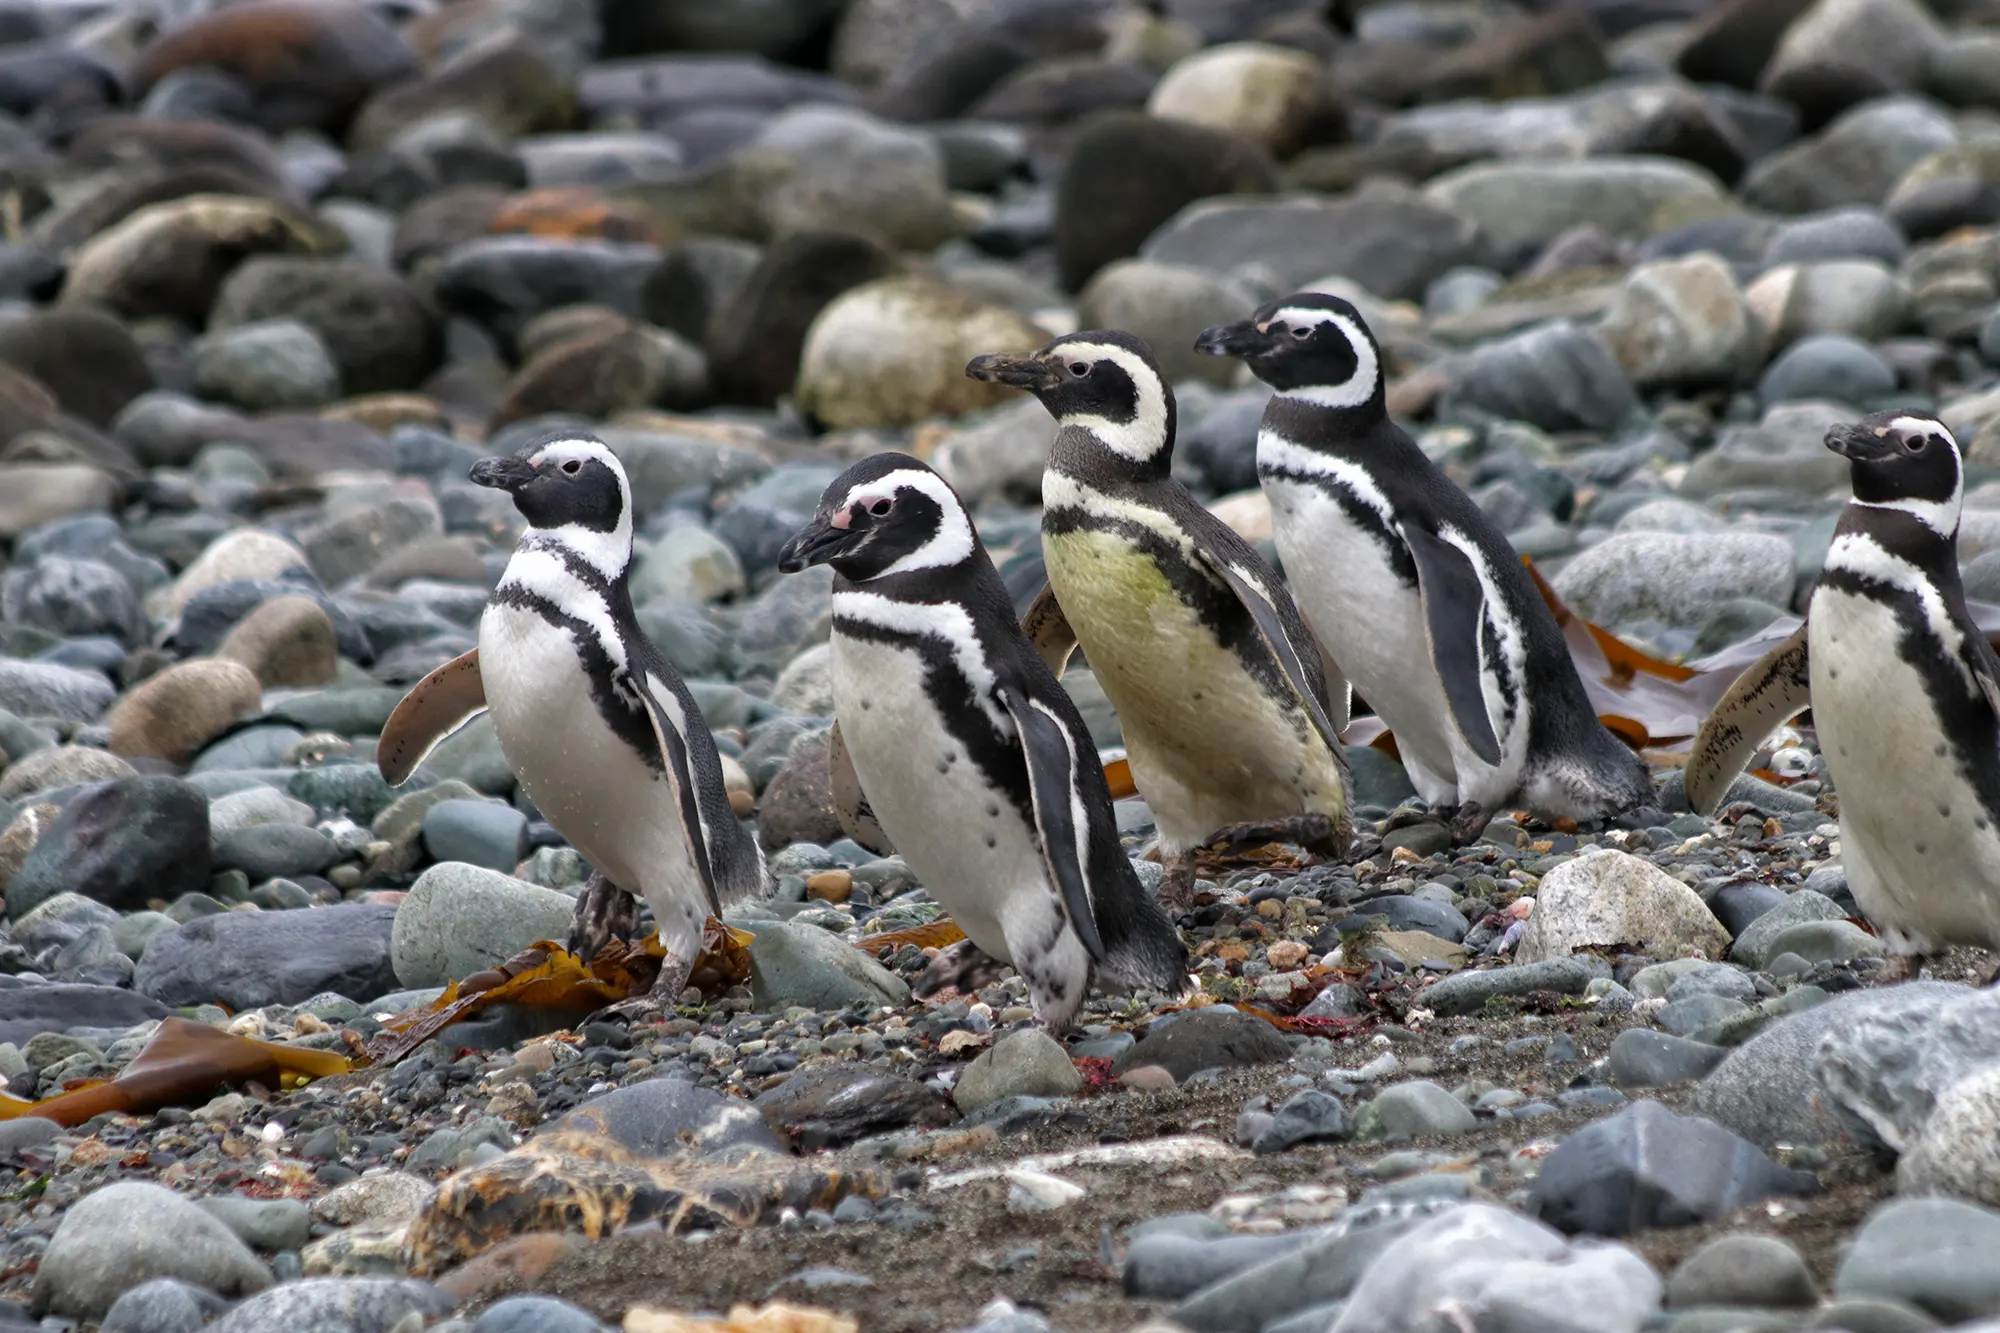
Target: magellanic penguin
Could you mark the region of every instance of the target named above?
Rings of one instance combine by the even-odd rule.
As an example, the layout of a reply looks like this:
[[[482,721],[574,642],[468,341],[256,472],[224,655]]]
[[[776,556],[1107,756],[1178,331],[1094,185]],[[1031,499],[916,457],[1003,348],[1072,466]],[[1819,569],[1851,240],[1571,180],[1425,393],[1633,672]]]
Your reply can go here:
[[[1441,473],[1387,413],[1381,352],[1360,313],[1345,299],[1302,292],[1263,306],[1247,321],[1206,329],[1195,345],[1200,352],[1241,357],[1276,392],[1263,413],[1257,444],[1258,474],[1273,511],[1275,545],[1302,612],[1333,664],[1391,730],[1410,779],[1433,812],[1444,816],[1458,842],[1472,841],[1502,807],[1518,803],[1540,818],[1586,820],[1613,815],[1657,798],[1645,763],[1598,721],[1554,619],[1518,556],[1468,496]]]
[[[1698,732],[1684,776],[1691,808],[1711,815],[1762,739],[1808,706],[1838,802],[1842,860],[1855,902],[1911,972],[1922,956],[1955,944],[2000,950],[2000,662],[1966,607],[1957,558],[1963,467],[1954,435],[1936,418],[1913,411],[1884,411],[1828,432],[1826,445],[1849,459],[1853,496],[1841,517],[1801,627],[1737,679]]]
[[[968,945],[935,963],[926,980],[966,975],[986,958],[1013,965],[1028,984],[1038,1022],[1055,1031],[1076,1015],[1098,970],[1119,982],[1177,992],[1185,986],[1186,952],[1171,923],[1147,896],[1120,845],[1110,793],[1082,715],[1015,622],[1011,599],[957,495],[941,476],[909,456],[884,452],[857,463],[827,486],[813,520],[782,549],[779,568],[791,573],[819,563],[832,565],[832,683],[838,721],[856,776],[879,825],[922,882],[966,933]]]
[[[650,905],[666,958],[650,995],[615,1008],[634,1016],[675,1004],[700,950],[705,916],[765,887],[762,851],[730,809],[718,751],[687,687],[637,623],[627,578],[632,556],[633,502],[624,469],[606,445],[590,436],[564,433],[541,437],[510,457],[483,458],[469,472],[474,483],[506,490],[529,523],[481,617],[477,648],[436,671],[413,689],[386,728],[378,763],[392,784],[406,779],[437,739],[483,708],[490,712],[501,749],[520,783],[550,823],[594,868],[572,927],[572,946],[586,953],[635,924],[632,894]]]
[[[1263,557],[1168,475],[1176,431],[1174,395],[1142,340],[1121,331],[1093,331],[1060,338],[1029,355],[985,355],[969,363],[968,375],[1029,390],[1059,422],[1043,480],[1043,549],[1049,587],[1027,618],[1057,664],[1078,643],[1121,721],[1132,780],[1154,814],[1166,873],[1161,900],[1178,908],[1191,902],[1195,849],[1214,841],[1288,838],[1325,857],[1338,857],[1349,847],[1349,775],[1336,736],[1346,720],[1345,693],[1329,694],[1321,658],[1286,589]]]

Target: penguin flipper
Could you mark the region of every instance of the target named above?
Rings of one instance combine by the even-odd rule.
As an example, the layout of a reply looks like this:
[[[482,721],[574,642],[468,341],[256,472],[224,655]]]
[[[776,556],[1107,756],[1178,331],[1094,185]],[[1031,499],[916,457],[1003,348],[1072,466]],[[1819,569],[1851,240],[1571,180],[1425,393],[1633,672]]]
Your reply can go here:
[[[1217,557],[1198,546],[1194,550],[1208,568],[1222,579],[1251,617],[1263,641],[1305,707],[1313,723],[1336,758],[1342,755],[1337,738],[1341,730],[1328,715],[1322,691],[1304,665],[1304,653],[1310,651],[1323,657],[1316,642],[1301,644],[1294,640],[1270,590],[1231,560]]]
[[[1050,585],[1045,584],[1021,621],[1021,628],[1038,654],[1060,680],[1077,643],[1077,637]]]
[[[683,728],[686,722],[677,709],[670,712],[661,700],[677,697],[656,678],[626,669],[613,678],[628,688],[641,702],[653,729],[663,765],[663,774],[670,788],[670,803],[679,820],[690,858],[698,873],[711,913],[719,918],[723,911],[714,865],[715,846],[707,819],[701,808],[698,789]]]
[[[404,783],[438,743],[487,707],[476,647],[430,672],[405,695],[385,722],[377,746],[377,768],[391,787]]]
[[[1044,861],[1060,893],[1069,922],[1092,959],[1101,961],[1107,956],[1098,928],[1086,872],[1089,861],[1090,818],[1081,770],[1085,763],[1095,764],[1095,753],[1084,759],[1070,731],[1054,710],[1008,684],[997,687],[998,698],[1015,722],[1026,763]]]
[[[1690,809],[1706,817],[1713,814],[1733,781],[1742,771],[1758,744],[1779,726],[1796,716],[1810,704],[1808,625],[1803,623],[1786,639],[1747,668],[1734,681],[1703,722],[1691,746],[1683,778]]]
[[[837,720],[829,732],[829,775],[837,821],[847,836],[869,851],[884,857],[895,854],[893,845],[882,828],[862,787]]]
[[[1484,589],[1467,554],[1439,536],[1406,521],[1401,532],[1416,565],[1433,667],[1437,672],[1458,728],[1476,755],[1488,764],[1498,764],[1503,752],[1488,712],[1482,683],[1480,637],[1485,618]]]

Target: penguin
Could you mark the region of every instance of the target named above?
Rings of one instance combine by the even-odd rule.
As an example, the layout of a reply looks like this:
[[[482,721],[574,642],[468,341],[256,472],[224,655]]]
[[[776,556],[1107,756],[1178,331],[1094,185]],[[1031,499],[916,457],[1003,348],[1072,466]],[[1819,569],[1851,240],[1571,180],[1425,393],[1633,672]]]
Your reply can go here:
[[[1276,393],[1263,411],[1257,443],[1258,477],[1272,507],[1275,545],[1302,612],[1332,662],[1391,730],[1414,787],[1461,844],[1476,839],[1501,807],[1519,804],[1539,818],[1584,821],[1607,817],[1657,800],[1647,765],[1597,719],[1554,618],[1515,551],[1466,494],[1443,475],[1387,413],[1381,351],[1356,307],[1331,294],[1300,293],[1260,307],[1248,321],[1208,328],[1195,343],[1197,352],[1241,357]]]
[[[586,957],[614,935],[633,933],[638,897],[650,906],[666,957],[650,993],[610,1009],[625,1018],[655,1014],[677,1001],[700,951],[705,917],[764,889],[767,878],[761,848],[731,811],[718,752],[688,687],[638,625],[628,583],[634,519],[631,487],[619,461],[602,440],[567,432],[541,436],[512,456],[481,459],[469,472],[471,481],[508,492],[528,525],[482,615],[476,648],[440,668],[414,687],[386,725],[377,762],[392,785],[404,782],[437,740],[482,709],[489,711],[507,763],[545,818],[593,867],[572,924],[570,946]]]
[[[1059,338],[1030,355],[981,355],[967,366],[968,375],[1032,391],[1059,423],[1043,479],[1043,551],[1049,587],[1025,617],[1036,644],[1056,668],[1079,645],[1122,722],[1131,779],[1154,814],[1165,871],[1161,901],[1181,910],[1192,904],[1195,849],[1214,842],[1293,841],[1318,855],[1337,859],[1350,846],[1350,779],[1337,736],[1346,719],[1345,688],[1330,693],[1320,656],[1287,590],[1262,556],[1168,475],[1175,437],[1175,398],[1145,342],[1127,332],[1099,330]]]
[[[1892,975],[1911,976],[1926,957],[1954,944],[2000,950],[2000,660],[1967,609],[1959,572],[1957,538],[1963,492],[1962,457],[1951,431],[1934,416],[1891,409],[1829,431],[1825,445],[1849,460],[1852,491],[1798,630],[1740,675],[1706,719],[1691,748],[1684,779],[1691,809],[1711,816],[1763,738],[1809,706],[1838,804],[1841,857],[1856,904],[1897,956]]]
[[[778,567],[789,574],[822,563],[833,567],[831,667],[837,722],[871,816],[968,938],[934,962],[916,988],[922,995],[950,980],[970,989],[989,963],[1012,964],[1027,983],[1038,1025],[1057,1033],[1075,1017],[1094,979],[1177,992],[1186,984],[1187,952],[1172,924],[1143,889],[1120,844],[1111,795],[1082,715],[1015,621],[1013,603],[956,492],[932,469],[905,454],[880,453],[855,464],[827,486],[812,520],[783,546]]]

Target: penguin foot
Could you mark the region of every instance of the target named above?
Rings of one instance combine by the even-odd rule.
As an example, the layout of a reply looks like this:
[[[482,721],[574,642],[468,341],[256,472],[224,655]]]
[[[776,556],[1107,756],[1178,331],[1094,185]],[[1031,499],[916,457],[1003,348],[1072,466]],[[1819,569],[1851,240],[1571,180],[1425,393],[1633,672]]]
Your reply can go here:
[[[1490,818],[1483,806],[1476,802],[1464,802],[1451,815],[1448,824],[1453,846],[1463,846],[1477,841],[1483,834]]]
[[[969,995],[999,979],[1005,965],[978,948],[969,938],[940,950],[910,987],[913,998],[925,999],[949,986],[955,988],[962,994]]]
[[[628,939],[637,933],[639,914],[638,899],[610,882],[601,872],[594,872],[579,894],[566,945],[571,952],[586,962],[607,943],[614,939]]]
[[[678,1002],[680,994],[686,987],[693,970],[694,960],[670,955],[663,960],[660,971],[653,984],[645,994],[606,1006],[590,1014],[584,1022],[624,1020],[628,1023],[661,1021]]]
[[[1211,834],[1205,845],[1225,855],[1274,842],[1292,843],[1318,855],[1338,856],[1334,822],[1324,814],[1313,812],[1264,821],[1251,821],[1225,826]]]
[[[1171,916],[1177,916],[1192,909],[1196,876],[1196,864],[1192,852],[1184,852],[1176,855],[1163,857],[1164,873],[1157,897],[1159,905]]]
[[[1444,805],[1439,805],[1425,809],[1409,806],[1400,807],[1380,824],[1379,833],[1384,835],[1398,829],[1426,823],[1448,823],[1456,807]]]
[[[1885,964],[1877,973],[1876,985],[1891,985],[1920,979],[1922,966],[1933,956],[1925,954],[1891,954]]]

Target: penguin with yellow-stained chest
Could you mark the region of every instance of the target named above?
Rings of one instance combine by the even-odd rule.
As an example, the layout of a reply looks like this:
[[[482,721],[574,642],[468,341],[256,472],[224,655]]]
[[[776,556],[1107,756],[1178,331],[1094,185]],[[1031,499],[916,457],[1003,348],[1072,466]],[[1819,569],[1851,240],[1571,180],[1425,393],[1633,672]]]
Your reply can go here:
[[[1120,718],[1132,779],[1154,815],[1165,869],[1162,902],[1184,908],[1192,896],[1195,850],[1214,841],[1285,838],[1327,857],[1342,855],[1350,841],[1348,773],[1336,736],[1346,717],[1346,685],[1328,681],[1319,652],[1281,580],[1257,552],[1169,475],[1176,423],[1173,393],[1143,341],[1121,331],[1093,331],[1060,338],[1029,355],[982,355],[969,364],[967,374],[1033,392],[1059,423],[1043,480],[1043,553],[1050,587],[1027,618],[1038,643],[1055,665],[1079,645]]]

